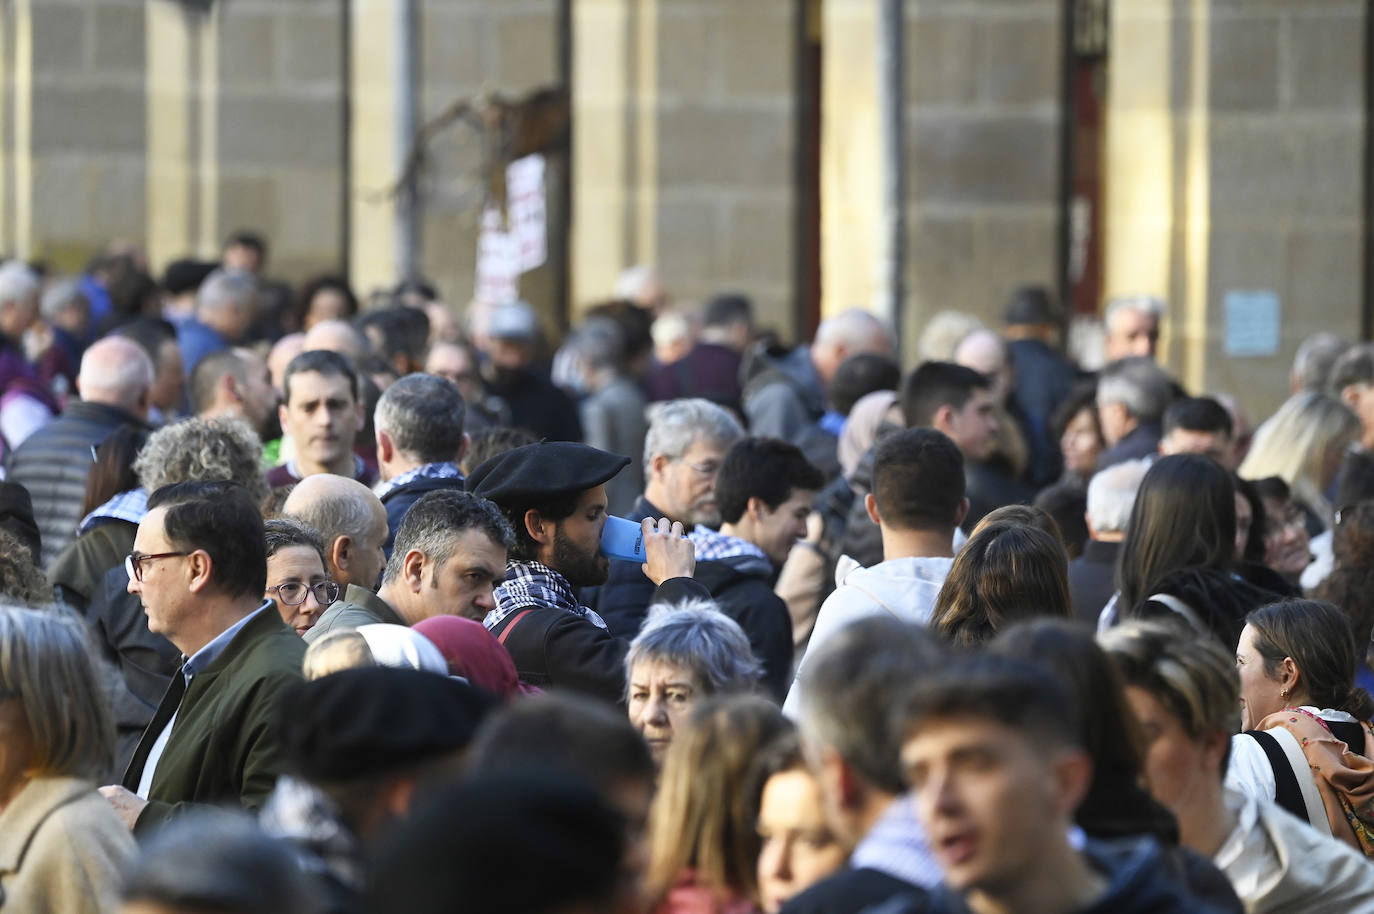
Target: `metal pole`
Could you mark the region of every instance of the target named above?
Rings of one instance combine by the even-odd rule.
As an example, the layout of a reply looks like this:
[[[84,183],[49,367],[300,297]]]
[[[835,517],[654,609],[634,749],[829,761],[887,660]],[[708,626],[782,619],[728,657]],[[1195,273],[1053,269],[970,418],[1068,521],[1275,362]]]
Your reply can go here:
[[[876,305],[877,313],[887,319],[893,328],[900,362],[903,337],[902,329],[905,295],[906,229],[904,79],[904,0],[878,0],[880,8],[877,39],[879,75],[883,239],[880,263],[879,289]]]
[[[418,72],[416,52],[418,29],[416,0],[393,0],[393,48],[395,99],[396,108],[394,124],[395,160],[399,166],[406,161],[418,128],[417,76]],[[397,196],[395,216],[396,224],[396,268],[399,280],[415,279],[419,274],[419,218],[420,204],[416,179],[412,178]]]

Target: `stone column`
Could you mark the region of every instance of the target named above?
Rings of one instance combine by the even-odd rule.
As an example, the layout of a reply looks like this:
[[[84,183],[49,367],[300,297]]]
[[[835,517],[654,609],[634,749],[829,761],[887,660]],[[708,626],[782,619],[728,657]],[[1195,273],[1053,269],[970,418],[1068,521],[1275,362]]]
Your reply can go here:
[[[1364,4],[1339,0],[1321,4],[1284,0],[1254,5],[1215,0],[1166,5],[1151,0],[1119,0],[1113,6],[1109,75],[1106,265],[1107,295],[1141,291],[1165,296],[1171,304],[1161,355],[1190,391],[1232,391],[1253,415],[1268,415],[1287,394],[1288,369],[1298,344],[1316,330],[1333,330],[1353,338],[1359,330],[1363,280]],[[1273,356],[1230,357],[1226,345],[1226,294],[1242,289],[1275,292],[1280,302],[1279,348]]]

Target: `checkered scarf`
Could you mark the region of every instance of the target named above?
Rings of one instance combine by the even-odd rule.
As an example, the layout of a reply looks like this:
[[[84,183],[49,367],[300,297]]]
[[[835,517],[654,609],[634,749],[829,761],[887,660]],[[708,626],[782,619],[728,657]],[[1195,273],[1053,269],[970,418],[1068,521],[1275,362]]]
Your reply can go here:
[[[463,475],[457,464],[450,462],[436,462],[422,465],[402,473],[387,481],[377,483],[373,492],[380,498],[384,497],[392,491],[417,479],[463,479]]]
[[[78,534],[84,534],[104,520],[114,519],[127,521],[136,525],[140,523],[147,512],[147,493],[140,487],[116,495],[86,516],[79,525]]]
[[[484,626],[490,631],[512,612],[531,607],[550,607],[570,612],[583,617],[605,631],[607,625],[597,613],[578,602],[567,580],[558,572],[539,562],[510,560],[507,565],[506,581],[494,590],[498,606],[483,619]]]

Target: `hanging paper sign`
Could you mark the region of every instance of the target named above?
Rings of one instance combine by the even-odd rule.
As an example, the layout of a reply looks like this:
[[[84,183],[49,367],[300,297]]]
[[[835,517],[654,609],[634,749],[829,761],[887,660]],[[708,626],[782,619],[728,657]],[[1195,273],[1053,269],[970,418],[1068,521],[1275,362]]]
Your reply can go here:
[[[541,155],[535,154],[512,161],[507,168],[507,217],[508,231],[514,242],[519,271],[526,272],[544,264],[547,258],[547,226],[545,172],[545,158]]]
[[[504,304],[518,300],[518,277],[521,271],[519,259],[514,236],[506,230],[505,222],[499,209],[490,206],[483,211],[477,245],[476,284],[475,299],[493,305]]]

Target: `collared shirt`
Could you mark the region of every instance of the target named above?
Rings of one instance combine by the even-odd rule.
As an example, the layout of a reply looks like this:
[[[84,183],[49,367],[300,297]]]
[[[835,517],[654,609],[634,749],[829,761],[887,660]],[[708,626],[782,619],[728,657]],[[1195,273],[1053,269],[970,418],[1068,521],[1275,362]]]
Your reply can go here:
[[[850,859],[851,867],[873,869],[917,886],[929,888],[939,885],[944,875],[930,848],[923,828],[915,815],[914,802],[908,794],[893,800],[856,847]]]
[[[702,525],[697,525],[689,535],[695,547],[695,556],[697,561],[717,561],[729,558],[750,557],[762,560],[771,569],[771,561],[762,549],[750,541],[718,532]]]
[[[108,519],[121,520],[136,524],[140,524],[147,512],[148,493],[140,487],[117,494],[86,516],[79,525],[78,533],[83,534],[99,524],[101,520]]]
[[[189,658],[184,660],[181,670],[188,691],[194,675],[204,671],[215,662],[236,636],[251,620],[264,611],[274,607],[274,601],[268,599],[256,610],[247,615],[210,641]],[[151,748],[140,777],[137,795],[147,800],[157,765],[169,740],[179,712],[178,707]]]
[[[456,464],[452,462],[436,462],[422,465],[401,473],[389,480],[377,483],[373,490],[380,500],[392,491],[402,486],[421,478],[430,479],[463,479],[463,474]]]

